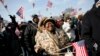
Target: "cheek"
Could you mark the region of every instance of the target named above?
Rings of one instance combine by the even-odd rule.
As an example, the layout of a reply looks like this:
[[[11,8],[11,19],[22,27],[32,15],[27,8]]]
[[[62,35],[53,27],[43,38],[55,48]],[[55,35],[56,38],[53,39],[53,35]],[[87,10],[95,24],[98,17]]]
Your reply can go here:
[[[52,25],[49,23],[45,26],[48,28]]]
[[[48,24],[46,24],[45,28],[49,28]]]
[[[51,27],[51,24],[49,22],[48,27]]]

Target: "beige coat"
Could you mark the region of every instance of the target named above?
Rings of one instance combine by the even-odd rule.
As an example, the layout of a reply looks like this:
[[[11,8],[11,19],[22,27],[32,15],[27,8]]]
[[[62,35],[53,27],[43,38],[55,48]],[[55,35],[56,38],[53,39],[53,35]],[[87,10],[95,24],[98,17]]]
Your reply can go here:
[[[67,39],[67,37],[64,33],[64,32],[57,29],[56,32],[56,34],[52,34],[49,32],[45,30],[44,29],[42,33],[38,32],[37,33],[36,37],[35,38],[36,43],[35,48],[36,53],[39,49],[43,49],[49,54],[56,56],[56,55],[59,56],[59,55],[55,53],[59,53],[59,49],[63,48],[68,42]]]

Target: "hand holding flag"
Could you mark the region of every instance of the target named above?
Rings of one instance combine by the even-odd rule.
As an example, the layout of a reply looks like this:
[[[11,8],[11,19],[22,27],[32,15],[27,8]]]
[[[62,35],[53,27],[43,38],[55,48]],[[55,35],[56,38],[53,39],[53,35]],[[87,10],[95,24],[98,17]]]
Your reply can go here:
[[[84,42],[86,41],[82,40],[77,42],[72,43],[72,45],[75,49],[76,51],[76,55],[74,56],[88,56],[87,49],[86,51],[85,43]]]
[[[16,18],[14,14],[13,16],[11,15],[8,16],[10,17],[12,22],[15,22],[16,20]]]

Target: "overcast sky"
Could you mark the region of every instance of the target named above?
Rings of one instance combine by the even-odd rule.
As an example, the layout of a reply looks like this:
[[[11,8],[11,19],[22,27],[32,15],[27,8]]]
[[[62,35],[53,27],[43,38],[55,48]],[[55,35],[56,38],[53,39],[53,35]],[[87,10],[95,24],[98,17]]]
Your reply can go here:
[[[32,19],[31,16],[33,14],[39,14],[39,13],[44,16],[49,16],[47,17],[52,16],[57,16],[61,14],[62,12],[63,11],[67,8],[72,7],[77,9],[78,8],[82,8],[82,11],[85,12],[91,8],[94,2],[94,0],[51,0],[53,4],[52,8],[50,8],[47,12],[46,10],[47,1],[49,0],[4,0],[5,4],[7,4],[9,13],[7,12],[3,5],[0,3],[0,13],[3,18],[4,16],[4,19],[10,21],[10,18],[8,16],[9,14],[10,12],[10,14],[15,15],[16,15],[16,17],[17,21],[21,21],[22,19],[21,20],[19,16],[17,16],[16,13],[21,6],[24,7],[24,18],[25,16],[24,20],[27,21]],[[35,3],[35,7],[33,9],[32,3],[34,2]]]

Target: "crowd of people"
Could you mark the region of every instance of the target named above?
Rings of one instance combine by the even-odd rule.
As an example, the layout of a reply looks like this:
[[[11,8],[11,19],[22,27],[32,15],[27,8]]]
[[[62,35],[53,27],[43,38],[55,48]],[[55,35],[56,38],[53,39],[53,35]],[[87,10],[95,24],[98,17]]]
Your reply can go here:
[[[1,47],[2,47],[1,51],[0,55],[3,56],[5,55],[10,56],[17,56],[22,55],[23,52],[25,56],[30,56],[34,55],[36,56],[36,55],[40,56],[45,55],[61,55],[57,53],[61,53],[60,49],[61,49],[67,46],[72,42],[80,40],[79,39],[79,33],[75,31],[78,31],[76,30],[81,31],[77,28],[80,27],[78,22],[80,21],[79,18],[81,18],[82,15],[79,15],[78,19],[74,18],[71,18],[70,15],[64,15],[67,17],[62,16],[64,17],[59,17],[59,19],[55,19],[52,17],[49,18],[45,17],[41,20],[39,19],[38,15],[33,15],[32,17],[32,21],[24,22],[23,22],[20,24],[19,25],[16,21],[16,17],[11,15],[10,16],[11,20],[13,21],[7,24],[9,25],[5,26],[2,26],[4,24],[1,24],[2,28],[1,31],[1,35],[0,33],[2,39],[0,40],[4,40],[0,43],[2,43]],[[1,16],[2,22],[0,23],[3,23],[3,19]],[[2,29],[5,28],[5,30]],[[3,51],[4,49],[4,52],[2,52]],[[77,39],[76,37],[77,35]],[[44,53],[46,54],[43,54]]]
[[[44,17],[40,20],[37,14],[33,15],[32,16],[32,21],[25,22],[21,22],[19,25],[16,21],[16,16],[14,15],[9,15],[11,22],[9,23],[5,26],[4,22],[2,21],[4,20],[3,17],[0,16],[0,56],[62,56],[66,55],[62,53],[68,52],[67,51],[67,49],[62,49],[74,42],[80,41],[81,40],[85,40],[86,47],[88,52],[88,56],[99,56],[100,54],[100,38],[99,34],[100,30],[99,31],[100,26],[99,21],[100,21],[99,16],[100,18],[100,1],[96,0],[95,1],[95,5],[94,3],[93,8],[84,15],[82,14],[78,15],[78,17],[72,16],[69,14],[64,14],[60,17],[55,19],[53,17],[47,18],[49,17]],[[74,51],[72,47],[68,48],[73,52]],[[72,54],[75,55],[75,54],[76,53]],[[98,49],[97,47],[98,45]]]

